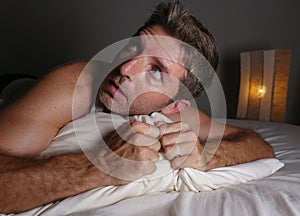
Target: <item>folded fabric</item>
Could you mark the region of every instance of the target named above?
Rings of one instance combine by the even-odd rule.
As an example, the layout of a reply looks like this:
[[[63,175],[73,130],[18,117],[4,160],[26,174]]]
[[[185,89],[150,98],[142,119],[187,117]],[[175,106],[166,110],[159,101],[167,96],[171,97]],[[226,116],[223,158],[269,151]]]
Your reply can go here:
[[[199,171],[191,168],[186,168],[179,170],[172,169],[170,161],[165,158],[163,154],[160,154],[160,159],[156,162],[157,170],[153,174],[145,176],[128,184],[120,186],[111,186],[94,189],[84,193],[63,200],[54,207],[58,212],[66,214],[71,213],[63,206],[74,206],[73,212],[78,212],[106,206],[127,198],[134,197],[155,192],[184,191],[191,191],[198,192],[218,189],[232,185],[260,179],[271,175],[285,165],[277,159],[262,159],[252,162],[226,167],[216,168],[206,172]],[[54,153],[59,154],[80,150],[80,148],[88,148],[100,142],[102,135],[108,133],[128,120],[117,115],[99,112],[97,113],[91,113],[65,126],[58,134],[53,141],[50,147],[43,152],[42,155]],[[157,121],[171,121],[160,113],[154,113],[150,116],[135,116],[134,119],[152,124]],[[98,131],[101,125],[101,132]]]

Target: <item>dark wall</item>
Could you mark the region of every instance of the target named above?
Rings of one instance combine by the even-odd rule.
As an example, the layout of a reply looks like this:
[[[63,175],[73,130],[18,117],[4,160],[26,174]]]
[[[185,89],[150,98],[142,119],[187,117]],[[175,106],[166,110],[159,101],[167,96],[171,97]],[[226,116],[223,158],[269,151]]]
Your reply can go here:
[[[107,1],[93,0],[60,0],[39,1],[33,0],[20,1],[12,0],[1,1],[0,15],[1,29],[1,56],[0,73],[26,73],[41,76],[55,66],[70,61],[84,59],[88,60],[107,45],[128,37],[134,33],[151,11],[152,7],[159,1],[149,0],[145,1],[135,0],[118,1],[114,0]],[[292,49],[292,59],[287,108],[287,122],[300,124],[300,112],[296,111],[300,104],[300,87],[299,83],[300,79],[300,49],[298,42],[300,35],[298,20],[300,20],[300,13],[298,13],[300,2],[296,0],[283,1],[279,0],[254,0],[250,1],[232,0],[225,1],[215,0],[202,0],[198,1],[189,0],[181,2],[193,11],[196,16],[210,29],[215,36],[221,57],[218,74],[222,82],[226,97],[229,117],[234,117],[236,112],[239,84],[239,52],[248,50],[282,48]]]

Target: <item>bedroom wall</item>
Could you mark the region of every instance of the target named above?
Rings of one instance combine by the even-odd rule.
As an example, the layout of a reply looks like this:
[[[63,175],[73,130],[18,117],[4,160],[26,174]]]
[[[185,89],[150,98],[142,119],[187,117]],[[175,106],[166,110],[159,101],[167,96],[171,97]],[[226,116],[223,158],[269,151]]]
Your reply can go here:
[[[24,1],[6,0],[1,2],[0,14],[1,30],[1,55],[0,74],[7,73],[26,73],[41,76],[55,66],[73,60],[88,59],[108,45],[131,35],[143,22],[153,7],[158,1],[154,0],[141,1],[135,0],[118,1],[114,0],[106,1],[93,0],[85,1],[75,0],[53,1],[40,1],[30,0]],[[283,1],[279,0],[254,0],[250,1],[232,0],[228,1],[212,0],[203,0],[197,1],[187,0],[182,3],[191,8],[194,13],[215,35],[221,56],[218,74],[222,82],[227,101],[228,117],[234,117],[236,112],[239,84],[239,55],[241,51],[261,49],[284,48],[292,50],[292,59],[287,108],[287,122],[300,124],[300,113],[296,111],[300,105],[300,82],[300,49],[299,45],[300,31],[298,21],[300,17],[298,11],[300,2],[296,0]],[[201,99],[200,103],[205,110],[209,110],[206,99]]]

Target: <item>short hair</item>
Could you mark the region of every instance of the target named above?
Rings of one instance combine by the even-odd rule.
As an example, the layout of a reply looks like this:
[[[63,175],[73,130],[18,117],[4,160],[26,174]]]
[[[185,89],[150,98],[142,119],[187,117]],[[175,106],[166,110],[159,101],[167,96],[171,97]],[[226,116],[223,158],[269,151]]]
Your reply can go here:
[[[145,21],[144,25],[138,31],[138,33],[147,28],[156,25],[162,25],[169,34],[175,38],[180,40],[190,45],[203,55],[208,61],[214,70],[216,70],[218,65],[218,59],[219,59],[214,37],[193,15],[189,10],[185,8],[177,1],[176,2],[162,3],[164,2],[158,4],[149,18]],[[181,88],[176,97],[186,97],[189,95],[196,97],[200,96],[204,90],[204,87],[209,86],[213,77],[212,70],[206,70],[202,68],[203,64],[203,60],[200,60],[198,55],[192,51],[189,62],[184,62],[189,65],[187,68],[189,71],[187,76],[181,81],[190,92],[187,96]]]

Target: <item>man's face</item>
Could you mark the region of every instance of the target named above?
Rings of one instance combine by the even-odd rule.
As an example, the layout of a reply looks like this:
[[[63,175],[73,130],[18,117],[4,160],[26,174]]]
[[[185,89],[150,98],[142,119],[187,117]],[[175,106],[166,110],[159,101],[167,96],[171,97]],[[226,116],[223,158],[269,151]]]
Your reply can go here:
[[[124,115],[147,114],[156,111],[160,111],[176,94],[179,88],[180,80],[187,75],[187,71],[180,62],[183,55],[183,51],[178,41],[166,38],[165,36],[171,37],[161,26],[156,25],[141,32],[141,36],[139,39],[139,46],[128,47],[124,54],[121,52],[118,57],[122,59],[122,55],[126,55],[130,54],[134,56],[114,69],[105,79],[100,87],[99,96],[101,102],[111,111]],[[138,51],[139,47],[143,47],[138,55],[131,54]]]

